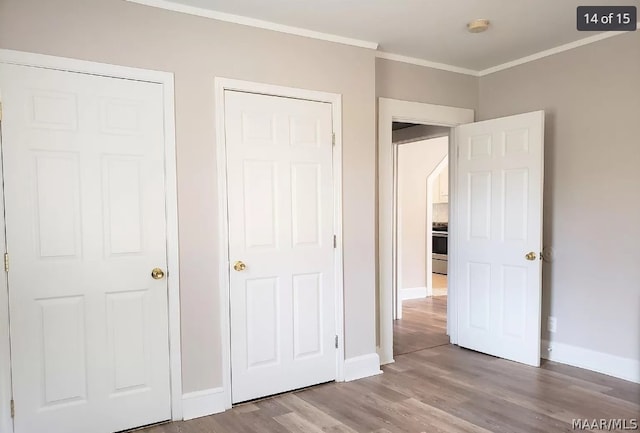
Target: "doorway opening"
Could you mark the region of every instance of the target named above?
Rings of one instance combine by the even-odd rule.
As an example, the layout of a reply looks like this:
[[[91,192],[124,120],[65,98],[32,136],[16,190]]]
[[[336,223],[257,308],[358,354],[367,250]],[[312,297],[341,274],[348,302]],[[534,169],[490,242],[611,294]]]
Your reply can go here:
[[[535,252],[542,249],[542,208],[544,112],[538,111],[473,123],[474,110],[379,98],[378,137],[378,197],[379,319],[378,352],[381,364],[393,363],[394,318],[397,311],[397,283],[399,272],[397,252],[397,158],[399,146],[393,143],[393,122],[451,127],[449,147],[451,158],[448,192],[450,205],[447,253],[447,305],[446,326],[451,344],[539,367],[540,357],[541,265]]]
[[[402,122],[392,122],[392,142],[395,148],[394,203],[396,214],[395,252],[397,271],[395,277],[395,304],[393,322],[393,356],[401,355],[450,343],[447,333],[447,297],[449,198],[448,158],[451,127]]]
[[[455,127],[473,122],[474,110],[383,98],[379,98],[378,139],[378,251],[379,266],[378,281],[379,286],[378,295],[379,314],[378,353],[381,365],[393,362],[393,338],[394,316],[397,309],[396,287],[398,270],[396,253],[397,235],[397,215],[395,203],[396,189],[396,162],[398,146],[393,143],[392,122],[401,122],[422,125],[435,125],[450,128],[451,136],[455,136]],[[451,343],[457,344],[457,299],[456,260],[448,260],[446,324]],[[455,197],[456,185],[456,164],[451,164],[449,172],[449,194]],[[448,258],[455,257],[457,240],[454,231],[448,238]],[[450,200],[449,218],[452,226],[456,226],[456,202]],[[451,138],[448,151],[451,155],[456,151],[455,140]]]

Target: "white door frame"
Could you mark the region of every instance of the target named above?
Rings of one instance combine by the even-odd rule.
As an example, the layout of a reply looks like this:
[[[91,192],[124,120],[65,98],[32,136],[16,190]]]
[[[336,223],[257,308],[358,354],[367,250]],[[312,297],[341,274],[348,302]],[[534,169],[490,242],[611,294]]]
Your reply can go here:
[[[379,306],[379,345],[377,349],[381,365],[393,362],[393,306],[395,302],[397,271],[396,245],[397,241],[397,207],[394,184],[396,177],[396,170],[394,156],[396,146],[392,141],[392,121],[452,127],[474,121],[474,110],[383,98],[378,98],[378,220]],[[448,260],[448,291],[447,324],[450,341],[455,344],[457,340],[457,323],[455,289],[455,262]],[[450,203],[450,224],[455,227],[457,207],[455,201],[456,181],[456,159],[450,156],[449,183],[450,198],[454,198]],[[449,236],[449,253],[455,257],[457,239],[454,230]],[[457,155],[455,138],[452,131],[449,142],[449,155]]]
[[[4,49],[0,49],[0,63],[28,66],[87,74],[149,82],[161,84],[163,88],[164,118],[165,178],[167,241],[167,265],[169,344],[171,399],[171,416],[173,420],[182,420],[182,388],[180,322],[179,255],[178,242],[178,228],[175,137],[174,98],[174,77],[172,73],[119,66],[73,59]],[[9,309],[7,279],[3,277],[0,282],[0,431],[13,432],[13,425],[10,415],[10,402],[12,394],[10,371]],[[0,248],[4,248],[5,243],[4,234],[5,219],[3,205],[4,201],[3,190],[0,191]]]
[[[219,219],[219,244],[220,322],[222,333],[222,374],[225,409],[232,408],[231,377],[230,295],[229,268],[229,246],[226,149],[224,92],[228,90],[330,103],[332,107],[332,119],[335,142],[333,149],[334,232],[337,240],[334,263],[335,267],[336,307],[335,317],[338,340],[338,348],[336,355],[336,381],[344,381],[344,356],[343,255],[342,228],[342,98],[340,94],[336,94],[225,78],[215,77],[215,97],[218,199]]]

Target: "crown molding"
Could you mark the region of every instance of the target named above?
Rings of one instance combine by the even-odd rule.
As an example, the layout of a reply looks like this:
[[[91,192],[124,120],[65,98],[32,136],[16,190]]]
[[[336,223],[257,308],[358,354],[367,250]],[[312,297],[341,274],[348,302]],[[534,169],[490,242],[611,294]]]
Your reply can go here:
[[[476,72],[481,77],[540,59],[567,51],[583,46],[603,40],[616,36],[629,33],[628,31],[621,31],[617,32],[604,32],[565,44],[508,62]],[[640,29],[640,21],[637,25],[637,29]]]
[[[418,58],[411,57],[387,52],[377,51],[375,56],[378,58],[416,65],[451,72],[479,77],[479,71],[460,67],[447,64],[434,62]]]
[[[629,32],[604,32],[546,50],[541,51],[530,55],[481,70],[476,70],[388,52],[378,51],[378,43],[310,30],[242,16],[220,12],[204,8],[186,5],[169,0],[124,0],[129,2],[202,17],[258,28],[325,41],[374,50],[377,58],[411,64],[424,67],[477,77],[481,77],[547,57],[556,54],[606,39]],[[640,31],[640,21],[636,27]]]
[[[504,70],[557,54],[613,37],[629,33],[626,31],[618,32],[604,32],[546,50],[541,51],[527,56],[482,70],[474,70],[446,64],[428,61],[423,59],[400,55],[392,53],[377,51],[376,57],[384,59],[406,63],[452,72],[478,77],[482,77]],[[640,30],[640,22],[637,22],[637,29]]]
[[[225,13],[203,8],[185,5],[168,0],[124,0],[129,2],[202,17],[213,19],[221,21],[254,27],[300,36],[374,50],[378,49],[378,43],[356,39],[325,33],[310,30],[237,15]]]

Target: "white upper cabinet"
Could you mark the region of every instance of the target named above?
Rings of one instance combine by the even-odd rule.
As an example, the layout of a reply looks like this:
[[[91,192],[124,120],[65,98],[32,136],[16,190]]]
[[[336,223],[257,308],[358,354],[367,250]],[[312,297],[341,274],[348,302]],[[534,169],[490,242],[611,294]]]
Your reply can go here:
[[[449,184],[448,173],[448,166],[445,166],[439,175],[435,178],[433,183],[432,188],[433,203],[448,203],[448,189]]]

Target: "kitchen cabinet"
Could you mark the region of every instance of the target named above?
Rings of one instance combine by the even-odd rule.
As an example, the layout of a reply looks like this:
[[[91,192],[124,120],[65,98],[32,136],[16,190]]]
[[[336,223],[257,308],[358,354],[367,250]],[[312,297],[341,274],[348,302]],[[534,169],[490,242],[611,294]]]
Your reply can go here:
[[[433,190],[432,189],[433,202],[434,204],[441,203],[448,203],[448,189],[449,184],[448,175],[448,166],[446,166],[436,178],[432,184]]]

